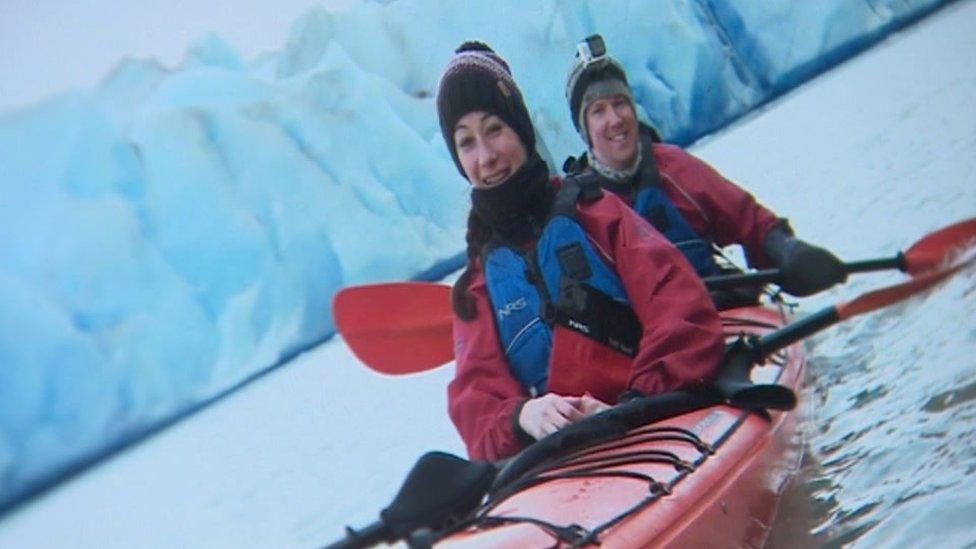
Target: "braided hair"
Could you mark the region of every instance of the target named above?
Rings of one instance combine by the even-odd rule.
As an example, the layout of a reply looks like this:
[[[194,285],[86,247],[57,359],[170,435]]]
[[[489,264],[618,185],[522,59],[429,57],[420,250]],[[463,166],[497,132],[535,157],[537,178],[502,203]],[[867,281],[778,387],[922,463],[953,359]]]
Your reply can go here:
[[[465,234],[467,263],[464,271],[452,287],[452,307],[456,315],[463,320],[472,320],[477,314],[474,300],[467,291],[470,284],[480,258],[481,251],[491,238],[492,232],[489,226],[474,209],[470,209],[468,218],[466,236]]]

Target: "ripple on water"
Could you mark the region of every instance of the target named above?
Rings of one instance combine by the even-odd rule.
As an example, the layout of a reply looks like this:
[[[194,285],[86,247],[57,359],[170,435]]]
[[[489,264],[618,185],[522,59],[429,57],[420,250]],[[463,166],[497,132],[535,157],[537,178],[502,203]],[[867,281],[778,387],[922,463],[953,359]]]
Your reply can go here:
[[[823,333],[810,342],[810,382],[803,394],[813,409],[807,426],[809,456],[785,497],[795,504],[782,510],[770,547],[909,547],[924,538],[933,546],[966,547],[976,543],[976,528],[970,515],[958,512],[939,513],[949,499],[964,509],[976,510],[976,387],[976,333],[972,319],[976,317],[976,304],[972,298],[976,279],[967,276],[900,307],[851,321],[845,329]],[[779,533],[789,523],[795,526],[789,538]],[[808,528],[804,536],[796,533],[800,526]],[[917,515],[929,518],[924,522],[913,518]]]
[[[948,390],[932,397],[928,400],[922,408],[923,411],[931,413],[943,412],[951,408],[968,403],[976,398],[976,381],[974,381],[961,388]]]

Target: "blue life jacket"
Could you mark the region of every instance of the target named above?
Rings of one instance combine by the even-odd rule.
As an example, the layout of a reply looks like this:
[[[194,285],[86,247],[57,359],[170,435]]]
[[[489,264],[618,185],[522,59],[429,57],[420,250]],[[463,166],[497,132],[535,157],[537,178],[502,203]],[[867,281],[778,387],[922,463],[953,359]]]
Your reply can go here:
[[[648,221],[683,253],[701,278],[720,274],[720,270],[714,258],[711,240],[697,233],[674,205],[663,189],[660,174],[653,155],[653,137],[642,131],[641,138],[641,146],[645,152],[637,179],[638,183],[633,198],[633,209]]]
[[[513,376],[534,396],[546,392],[553,341],[553,324],[556,323],[593,338],[625,354],[635,355],[640,326],[629,305],[623,285],[616,273],[597,254],[575,216],[577,199],[580,195],[580,184],[568,178],[557,195],[556,202],[536,244],[529,250],[514,249],[496,240],[490,243],[483,252],[484,274],[499,338]],[[600,193],[599,188],[593,185],[591,192]]]
[[[720,269],[714,258],[711,241],[696,232],[673,204],[661,187],[660,174],[651,152],[654,142],[659,142],[660,138],[652,127],[641,124],[640,129],[641,146],[645,152],[637,177],[638,185],[633,197],[633,209],[649,222],[681,251],[693,266],[700,277],[706,277],[721,274]],[[581,173],[589,163],[585,152],[579,159],[569,157],[564,164],[564,170],[568,173]],[[624,184],[612,182],[602,179],[606,188],[620,194],[630,194],[630,183]]]
[[[652,224],[660,232],[665,236],[685,255],[700,277],[719,275],[720,270],[714,258],[711,242],[698,234],[673,204],[659,184],[653,183],[641,185],[638,189],[634,201],[633,209]]]

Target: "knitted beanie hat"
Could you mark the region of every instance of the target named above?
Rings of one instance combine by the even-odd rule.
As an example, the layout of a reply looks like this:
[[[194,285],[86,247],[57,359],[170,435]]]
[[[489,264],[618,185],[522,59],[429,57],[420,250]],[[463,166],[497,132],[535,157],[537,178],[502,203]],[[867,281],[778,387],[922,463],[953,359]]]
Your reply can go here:
[[[436,102],[441,130],[448,149],[461,175],[467,177],[457,155],[454,144],[454,130],[459,119],[470,112],[480,110],[496,115],[512,128],[521,140],[530,156],[535,150],[535,135],[529,114],[520,91],[512,77],[510,69],[506,62],[484,43],[475,41],[466,41],[459,46],[443,71],[438,87]]]
[[[588,61],[584,59],[577,53],[568,73],[565,92],[574,125],[587,147],[591,147],[585,120],[586,110],[590,104],[599,99],[622,94],[629,99],[632,107],[635,107],[632,93],[628,84],[625,71],[620,63],[607,54]]]

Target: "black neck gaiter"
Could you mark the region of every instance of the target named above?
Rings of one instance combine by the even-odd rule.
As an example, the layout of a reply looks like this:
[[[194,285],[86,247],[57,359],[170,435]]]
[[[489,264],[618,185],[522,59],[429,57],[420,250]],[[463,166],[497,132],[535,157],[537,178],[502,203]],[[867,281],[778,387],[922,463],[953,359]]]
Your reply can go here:
[[[548,165],[534,152],[519,169],[500,185],[486,189],[471,189],[472,208],[506,244],[521,245],[537,237],[548,215],[554,200],[555,192],[549,180]]]

